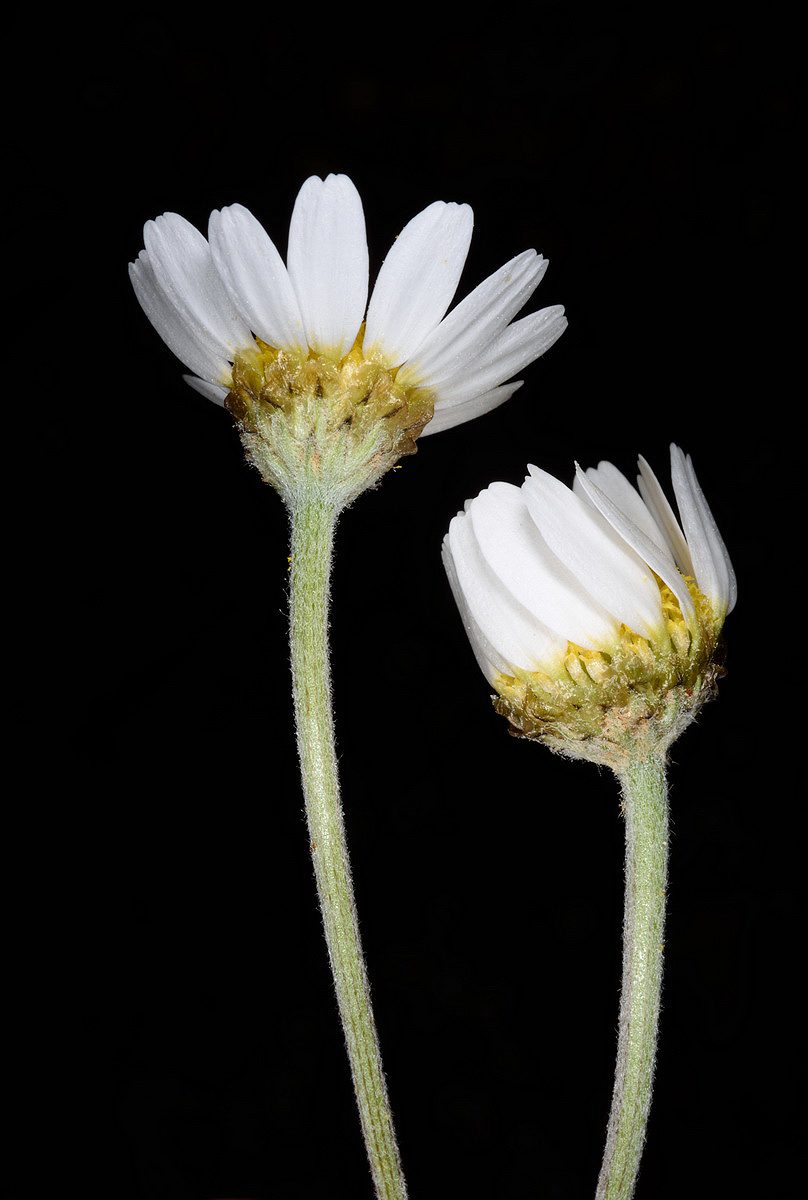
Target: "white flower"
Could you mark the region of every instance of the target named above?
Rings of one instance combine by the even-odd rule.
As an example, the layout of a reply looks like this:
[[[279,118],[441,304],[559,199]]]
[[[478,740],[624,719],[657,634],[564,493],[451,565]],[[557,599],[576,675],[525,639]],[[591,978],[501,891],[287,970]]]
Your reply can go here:
[[[541,280],[548,262],[533,250],[523,252],[492,274],[448,314],[469,249],[474,216],[468,205],[435,202],[411,220],[394,243],[380,271],[366,311],[368,292],[368,253],[362,204],[354,184],[344,175],[330,175],[324,180],[311,176],[301,188],[292,215],[286,266],[264,228],[246,208],[237,204],[211,213],[207,239],[184,218],[171,212],[145,224],[145,248],[130,267],[132,283],[144,311],[164,341],[193,374],[184,378],[197,390],[222,405],[233,382],[233,365],[253,351],[283,352],[339,364],[353,350],[394,374],[397,393],[429,392],[436,410],[423,432],[435,433],[487,412],[508,399],[522,382],[505,382],[548,349],[566,328],[563,306],[552,306],[513,322]]]
[[[638,492],[612,463],[605,462],[585,472],[579,468],[572,489],[533,465],[521,488],[496,482],[474,499],[452,521],[443,546],[444,563],[473,648],[483,671],[501,694],[508,692],[514,679],[529,680],[530,675],[585,679],[590,683],[630,675],[633,685],[686,683],[700,674],[713,652],[724,619],[736,601],[735,576],[728,555],[688,457],[671,446],[672,481],[683,529],[649,465],[639,458]]]

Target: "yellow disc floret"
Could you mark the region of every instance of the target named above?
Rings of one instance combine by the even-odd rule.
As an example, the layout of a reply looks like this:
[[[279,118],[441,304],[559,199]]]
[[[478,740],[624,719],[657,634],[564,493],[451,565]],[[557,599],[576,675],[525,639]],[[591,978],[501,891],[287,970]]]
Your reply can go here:
[[[350,352],[340,360],[316,352],[274,348],[259,340],[237,355],[233,364],[231,389],[225,404],[237,421],[248,456],[264,477],[286,497],[305,475],[322,478],[323,487],[347,501],[379,479],[400,457],[415,452],[417,438],[434,413],[434,394],[412,382],[405,387],[397,382],[398,370],[362,353],[363,325]]]
[[[614,765],[629,743],[635,748],[638,736],[647,738],[649,747],[669,744],[693,718],[700,705],[710,697],[721,671],[715,660],[720,625],[709,602],[690,577],[687,583],[696,611],[688,623],[672,591],[659,579],[664,624],[659,637],[653,640],[639,636],[622,625],[617,642],[606,651],[588,650],[569,642],[560,668],[549,673],[520,671],[513,675],[501,674],[494,680],[496,709],[509,720],[514,734],[543,742],[563,754]]]

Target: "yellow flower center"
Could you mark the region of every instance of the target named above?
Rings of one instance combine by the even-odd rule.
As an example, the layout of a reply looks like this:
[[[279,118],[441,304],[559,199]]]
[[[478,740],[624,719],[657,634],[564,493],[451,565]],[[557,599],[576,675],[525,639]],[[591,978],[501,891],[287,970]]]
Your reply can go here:
[[[388,367],[375,358],[365,358],[362,346],[364,331],[363,325],[350,352],[340,361],[314,351],[278,350],[257,339],[255,345],[238,353],[233,365],[232,384],[226,405],[239,422],[250,428],[273,412],[299,417],[308,411],[312,419],[325,420],[325,428],[330,433],[347,426],[363,435],[371,425],[384,424],[386,431],[395,442],[405,435],[414,442],[434,412],[434,395],[429,390],[409,381],[405,387],[397,382],[398,369]]]
[[[551,743],[578,741],[601,737],[608,722],[626,727],[660,719],[670,709],[673,696],[677,710],[686,707],[717,672],[713,662],[720,626],[712,607],[691,578],[685,580],[695,605],[695,618],[688,624],[673,593],[659,578],[664,624],[659,637],[653,640],[639,636],[622,625],[615,645],[604,651],[591,651],[569,642],[558,669],[549,673],[520,671],[515,675],[500,674],[493,683],[498,695],[494,705],[521,734]]]

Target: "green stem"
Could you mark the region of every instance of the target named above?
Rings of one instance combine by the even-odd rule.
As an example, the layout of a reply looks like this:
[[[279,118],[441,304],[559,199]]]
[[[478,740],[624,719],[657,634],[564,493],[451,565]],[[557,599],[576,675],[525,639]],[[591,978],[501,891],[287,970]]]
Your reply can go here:
[[[406,1191],[383,1072],[366,971],[362,952],[341,808],[333,726],[328,639],[329,578],[338,507],[316,490],[298,497],[292,507],[290,641],[297,738],[312,857],[328,950],[370,1167],[378,1200],[406,1200]]]
[[[595,1200],[629,1200],[633,1195],[642,1152],[652,1093],[663,964],[663,948],[668,846],[668,807],[664,757],[650,757],[634,761],[620,774],[626,829],[625,890],[623,972],[615,1082],[604,1157]]]

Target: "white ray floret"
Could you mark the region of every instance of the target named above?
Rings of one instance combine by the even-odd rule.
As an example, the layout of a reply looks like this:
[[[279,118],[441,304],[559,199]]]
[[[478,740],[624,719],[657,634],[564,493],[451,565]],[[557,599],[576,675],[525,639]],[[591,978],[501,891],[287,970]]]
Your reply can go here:
[[[480,549],[471,521],[466,514],[460,514],[452,521],[447,539],[447,548],[471,617],[481,636],[480,653],[500,671],[508,670],[511,664],[520,663],[528,670],[540,669],[542,663],[559,658],[564,648],[564,641],[556,637],[503,587]]]
[[[203,344],[209,345],[219,359],[229,359],[250,340],[249,326],[234,306],[215,266],[208,242],[195,227],[178,214],[167,213],[144,226],[144,243],[157,283],[193,335]]]
[[[597,472],[583,472],[578,466],[576,470],[576,482],[580,484],[583,494],[633,550],[671,589],[679,602],[682,613],[689,619],[694,615],[694,605],[685,581],[676,566],[670,549],[664,542],[664,537],[638,494],[612,464],[602,464],[609,468],[625,482],[628,491],[624,492],[609,471],[601,470],[600,477],[611,484],[612,497],[603,491],[593,477]],[[639,503],[635,505],[634,496]]]
[[[142,250],[136,261],[129,266],[130,279],[142,308],[169,348],[202,381],[229,380],[230,365],[227,354],[217,353],[215,346],[199,336],[197,332],[182,316],[158,281],[146,250]]]
[[[429,335],[417,350],[409,367],[413,374],[429,378],[436,387],[451,379],[484,351],[528,301],[543,277],[548,262],[532,249],[515,257],[481,283],[453,309]]]
[[[469,205],[435,202],[410,221],[393,244],[380,270],[368,309],[365,334],[365,350],[370,356],[377,350],[392,366],[405,362],[420,346],[426,337],[442,320],[455,294],[469,249],[473,228],[473,214]]]
[[[562,644],[571,641],[586,648],[595,649],[612,641],[617,633],[617,624],[562,566],[547,544],[531,517],[521,489],[507,483],[495,483],[481,493],[469,508],[469,519],[486,562],[505,589],[524,607],[556,634]]]
[[[414,366],[415,375],[427,386],[435,386],[445,404],[454,406],[472,398],[482,390],[488,390],[516,373],[544,352],[560,335],[564,327],[563,309],[558,307],[543,310],[512,323],[482,350],[470,354],[467,360],[458,365],[455,373],[439,385],[427,376],[423,376]]]
[[[658,635],[663,622],[660,594],[650,569],[603,517],[558,480],[533,465],[528,465],[529,474],[523,486],[529,511],[552,551],[589,594],[596,597],[615,619],[642,636],[653,637]]]
[[[395,373],[401,388],[427,390],[434,399],[434,416],[422,432],[436,433],[488,412],[505,402],[522,383],[507,381],[551,346],[567,326],[563,308],[555,305],[513,322],[542,279],[548,262],[533,249],[515,256],[449,311],[465,264],[473,228],[473,211],[465,204],[433,202],[407,224],[387,255],[368,303],[368,251],[362,202],[349,177],[331,174],[324,180],[312,176],[303,184],[293,209],[286,264],[268,233],[248,209],[236,203],[211,213],[207,239],[183,217],[169,212],[144,226],[145,248],[129,268],[133,286],[144,311],[164,341],[193,374],[185,379],[200,393],[222,404],[232,383],[232,365],[239,356],[255,350],[257,337],[269,349],[341,361],[353,347],[365,321],[361,352]]]
[[[303,184],[294,206],[289,233],[288,267],[303,317],[309,346],[314,350],[339,359],[350,350],[363,318],[368,295],[368,252],[362,203],[356,188],[347,176],[329,175],[324,182],[312,176]]]
[[[206,380],[188,374],[184,374],[183,379],[192,389],[223,408],[228,394],[228,388],[211,383]]]
[[[433,418],[426,426],[421,435],[422,437],[443,431],[487,413],[505,403],[523,384],[522,380],[500,386],[480,395],[475,395],[471,399],[454,404],[437,404]]]
[[[695,577],[700,589],[721,612],[727,613],[733,610],[737,597],[737,589],[734,571],[723,541],[695,474],[690,456],[686,457],[680,448],[674,445],[671,449],[671,470],[673,486],[693,564]]]
[[[211,212],[208,234],[215,265],[235,305],[243,314],[251,330],[270,346],[297,347],[306,352],[308,346],[299,304],[287,269],[273,242],[260,223],[245,207],[235,204],[218,211]]]
[[[694,577],[694,571],[690,551],[680,525],[659,481],[644,457],[640,455],[638,459],[639,473],[637,477],[637,485],[641,496],[658,527],[664,533],[666,540],[672,551],[676,563],[683,575]]]
[[[603,461],[595,468],[589,468],[583,471],[576,465],[576,474],[573,484],[573,491],[583,499],[592,502],[592,494],[588,484],[594,485],[600,495],[604,496],[638,528],[656,547],[659,552],[674,561],[664,535],[652,513],[639,494],[626,477],[611,462]]]

